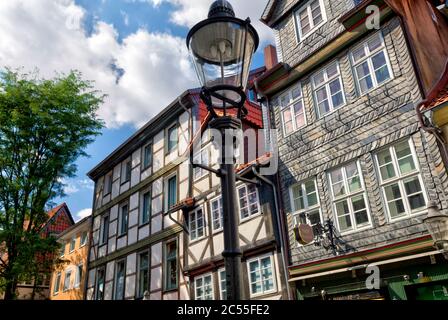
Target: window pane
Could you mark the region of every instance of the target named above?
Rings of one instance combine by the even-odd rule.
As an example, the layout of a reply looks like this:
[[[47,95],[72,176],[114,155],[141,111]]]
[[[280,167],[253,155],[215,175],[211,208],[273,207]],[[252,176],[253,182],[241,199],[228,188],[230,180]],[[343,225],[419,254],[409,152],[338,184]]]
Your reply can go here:
[[[317,211],[313,211],[308,214],[308,219],[310,224],[313,225],[314,225],[321,222],[319,210],[315,210]]]
[[[353,197],[352,200],[353,209],[355,213],[355,221],[358,226],[360,225],[367,224],[369,221],[367,213],[366,206],[363,195],[358,195],[360,196]]]
[[[318,107],[320,116],[322,116],[326,114],[330,111],[330,108],[328,100],[326,100],[323,102],[318,104]]]
[[[412,210],[414,210],[422,208],[426,205],[421,186],[418,177],[414,177],[404,182],[406,193],[408,197],[409,203]]]
[[[380,168],[382,179],[385,180],[395,177],[395,172],[394,168],[392,164],[389,164]]]
[[[322,18],[322,17],[319,0],[316,0],[311,3],[311,9],[313,20],[314,26],[318,25],[323,19]]]
[[[349,179],[348,180],[348,184],[350,192],[354,192],[361,189],[361,184],[360,177],[358,176],[356,176]]]
[[[329,83],[330,91],[332,95],[340,91],[341,91],[341,86],[340,79],[338,78]]]
[[[379,69],[378,68],[375,72],[376,79],[378,84],[379,84],[389,79],[390,77],[389,71],[387,67],[388,66],[384,66]]]
[[[313,76],[314,86],[317,87],[319,86],[325,81],[324,76],[324,72],[323,70],[317,73]]]
[[[386,65],[386,59],[383,51],[382,51],[377,54],[373,56],[372,57],[372,63],[374,70],[376,70]]]
[[[346,200],[336,203],[336,208],[338,219],[340,231],[343,231],[351,228],[352,226],[351,219],[349,213],[349,208]]]
[[[307,198],[308,206],[309,207],[313,206],[317,204],[317,197],[314,180],[313,180],[305,183],[305,189],[307,194]]]
[[[388,204],[391,216],[394,217],[400,216],[400,215],[404,214],[405,211],[403,203],[401,199],[398,200],[394,201],[393,201]]]
[[[302,95],[300,86],[298,86],[292,89],[292,99],[295,100],[300,97],[302,96],[300,95]]]
[[[371,52],[378,48],[382,46],[382,42],[380,37],[378,33],[376,36],[372,38],[368,41],[368,45],[370,52]]]
[[[394,200],[400,198],[401,198],[401,193],[398,184],[392,184],[394,185],[390,185],[385,188],[386,193],[386,197],[388,201]]]
[[[317,90],[316,93],[317,100],[319,103],[325,100],[327,100],[327,92],[325,87],[322,88]]]
[[[361,47],[353,51],[353,58],[355,62],[359,61],[361,59],[366,56],[365,50],[364,46]]]
[[[326,72],[327,70],[327,75],[328,79],[329,79],[338,74],[339,74],[338,69],[338,64],[336,63],[333,64],[327,67]]]
[[[306,35],[310,30],[310,23],[308,17],[308,11],[305,9],[299,14],[302,36]]]

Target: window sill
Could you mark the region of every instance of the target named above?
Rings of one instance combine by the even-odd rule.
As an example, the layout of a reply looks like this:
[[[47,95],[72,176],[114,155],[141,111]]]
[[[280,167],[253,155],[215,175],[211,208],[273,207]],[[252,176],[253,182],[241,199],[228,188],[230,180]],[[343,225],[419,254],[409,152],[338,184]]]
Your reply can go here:
[[[148,226],[150,224],[150,220],[147,220],[149,221],[139,224],[138,227],[140,228]]]
[[[298,28],[296,32],[297,38],[297,45],[299,45],[303,44],[304,41],[313,34],[321,27],[327,22],[327,19],[323,19],[320,23],[312,28],[305,36],[301,36],[301,35],[299,31]],[[294,20],[296,20],[296,17],[294,17]],[[301,27],[299,26],[297,26],[297,28]],[[295,23],[297,22],[295,21],[294,21]],[[294,14],[295,15],[297,12]]]
[[[259,293],[254,294],[252,293],[250,294],[250,298],[256,298],[262,296],[271,294],[276,293],[277,293],[277,288],[274,288],[274,289],[267,291]]]
[[[170,289],[165,289],[161,292],[164,294],[167,293],[172,293],[176,291],[178,291],[178,287]]]
[[[407,214],[396,218],[391,218],[389,214],[388,217],[389,223],[393,223],[408,219],[415,218],[416,218],[424,214],[427,214],[427,210],[426,208],[422,210],[414,213],[405,213]]]
[[[240,218],[240,222],[239,224],[241,225],[245,223],[255,219],[263,215],[262,211],[257,213],[243,219]]]
[[[367,91],[362,93],[361,92],[359,88],[358,80],[356,79],[355,78],[356,83],[356,87],[359,95],[358,98],[361,98],[369,94],[387,84],[393,80],[395,79],[392,75],[391,78],[381,83],[376,86],[373,87]]]
[[[370,223],[369,225],[363,226],[359,228],[353,230],[343,231],[338,230],[341,236],[345,236],[350,235],[363,231],[373,228],[373,225]]]
[[[117,235],[117,240],[122,238],[126,236],[127,236],[127,232],[119,235]]]
[[[207,239],[207,235],[205,235],[200,238],[198,238],[194,240],[191,240],[189,237],[189,245],[193,245],[198,243],[206,239]]]

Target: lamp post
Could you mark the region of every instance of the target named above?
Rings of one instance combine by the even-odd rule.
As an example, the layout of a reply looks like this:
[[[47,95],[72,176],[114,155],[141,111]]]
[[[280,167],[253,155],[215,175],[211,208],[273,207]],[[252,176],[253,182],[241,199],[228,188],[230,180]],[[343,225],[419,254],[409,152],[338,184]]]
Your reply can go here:
[[[446,260],[448,257],[448,215],[441,212],[438,208],[437,202],[431,200],[428,204],[428,213],[427,217],[423,220],[434,242],[434,247],[441,251]]]
[[[187,45],[202,88],[200,96],[206,105],[211,115],[210,127],[219,131],[221,135],[220,168],[217,172],[201,165],[193,164],[214,172],[220,176],[223,209],[224,249],[223,255],[225,263],[227,296],[227,300],[239,300],[244,299],[244,294],[242,282],[241,258],[242,254],[239,245],[239,240],[237,208],[235,162],[235,147],[232,132],[242,129],[241,119],[247,115],[247,110],[244,105],[246,99],[245,90],[248,79],[252,57],[258,46],[259,38],[249,19],[243,20],[236,18],[232,6],[225,0],[216,0],[210,7],[208,18],[195,25],[190,31],[187,37]]]

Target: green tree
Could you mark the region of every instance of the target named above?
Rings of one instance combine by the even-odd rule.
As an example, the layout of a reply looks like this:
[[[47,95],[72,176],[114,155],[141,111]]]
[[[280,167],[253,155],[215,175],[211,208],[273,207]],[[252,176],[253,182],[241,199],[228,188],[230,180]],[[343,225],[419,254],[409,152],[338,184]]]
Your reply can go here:
[[[64,195],[62,182],[64,178],[73,177],[76,171],[75,161],[81,156],[87,156],[84,150],[99,134],[104,122],[98,118],[96,113],[105,96],[95,89],[92,82],[83,80],[79,72],[73,71],[68,74],[57,75],[52,79],[41,79],[37,71],[30,74],[6,69],[0,76],[0,285],[6,299],[15,299],[17,283],[31,278],[53,263],[52,258],[58,256],[59,245],[53,236],[42,237],[41,227],[48,219],[46,212],[54,198]]]

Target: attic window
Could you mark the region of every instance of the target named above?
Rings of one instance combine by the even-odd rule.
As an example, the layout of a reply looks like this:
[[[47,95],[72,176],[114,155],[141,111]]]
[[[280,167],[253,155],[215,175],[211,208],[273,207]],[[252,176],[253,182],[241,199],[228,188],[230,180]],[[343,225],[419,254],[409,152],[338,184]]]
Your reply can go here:
[[[322,0],[312,0],[300,8],[295,14],[295,20],[297,25],[297,29],[299,41],[302,41],[320,27],[327,19],[325,11],[325,7]]]

